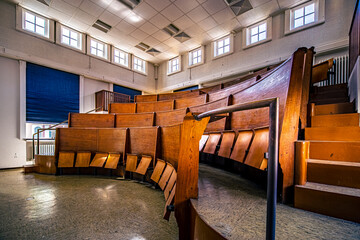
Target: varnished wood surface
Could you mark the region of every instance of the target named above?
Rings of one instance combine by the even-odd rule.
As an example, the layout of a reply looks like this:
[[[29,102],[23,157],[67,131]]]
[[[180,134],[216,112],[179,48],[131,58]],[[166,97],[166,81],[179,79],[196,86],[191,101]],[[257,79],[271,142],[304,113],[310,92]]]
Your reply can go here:
[[[69,113],[68,117],[69,127],[80,128],[113,128],[115,125],[115,116],[112,114],[94,114],[74,113]]]
[[[137,155],[131,154],[127,154],[126,163],[126,171],[133,172],[135,172],[137,167],[137,162],[138,158]]]
[[[149,156],[142,155],[140,162],[135,172],[139,174],[144,175],[146,174],[148,168],[149,168],[151,161],[152,163],[152,158],[153,157]]]
[[[168,100],[172,100],[186,97],[186,98],[198,96],[200,94],[198,89],[193,91],[189,90],[191,91],[184,91],[180,92],[168,93],[159,94],[158,97],[158,101]]]
[[[174,100],[170,100],[166,101],[148,102],[142,102],[136,103],[136,112],[138,113],[155,112],[162,111],[166,111],[173,110],[174,108]]]
[[[122,129],[118,128],[119,129],[100,129],[98,130],[97,141],[97,150],[95,151],[104,152],[117,152],[123,154],[125,153],[126,130],[127,129]]]
[[[109,104],[109,113],[136,113],[136,104],[134,103],[113,103]]]
[[[173,173],[172,173],[167,185],[166,186],[165,191],[164,189],[164,194],[165,200],[167,200],[176,182],[177,176],[177,174],[175,170],[174,169]]]
[[[256,129],[254,134],[254,138],[252,142],[250,147],[249,152],[244,162],[246,164],[250,166],[264,170],[264,165],[261,169],[262,164],[264,160],[264,154],[269,151],[268,150],[269,134],[269,129],[267,128],[263,128],[259,129]]]
[[[250,146],[251,141],[253,138],[253,134],[254,134],[252,130],[246,130],[242,131],[239,131],[238,134],[235,145],[230,157],[232,159],[243,163],[248,150]]]
[[[109,153],[106,163],[104,168],[111,169],[116,169],[118,165],[121,155],[120,153]]]
[[[351,113],[349,114],[341,114],[323,115],[313,116],[311,122],[311,127],[340,127],[351,126],[355,126],[359,127],[360,119],[360,114],[358,113]]]
[[[307,141],[299,141],[295,142],[295,177],[294,184],[299,185],[305,185],[307,181],[307,161],[309,158],[309,147],[310,143]]]
[[[212,133],[214,134],[209,134],[209,137],[206,143],[205,147],[203,151],[204,153],[215,154],[216,148],[219,143],[219,142],[221,138],[221,133]]]
[[[96,129],[87,129],[65,128],[57,128],[57,132],[56,136],[59,140],[57,141],[56,139],[56,143],[59,144],[58,149],[57,147],[57,152],[62,151],[97,151],[97,134],[98,130]]]
[[[133,128],[129,129],[129,145],[128,152],[132,154],[141,154],[148,155],[155,159],[156,155],[156,148],[158,127],[145,127],[143,128]]]
[[[158,99],[157,95],[136,95],[135,98],[135,102],[150,102],[157,101],[157,97]]]
[[[35,171],[39,173],[50,174],[56,174],[55,156],[41,155],[35,155]]]
[[[162,159],[157,159],[157,161],[153,172],[151,176],[151,180],[155,182],[156,183],[158,183],[162,174],[164,170],[166,165],[165,161],[161,160]]]
[[[59,151],[58,167],[61,168],[70,168],[74,166],[75,153],[73,152],[67,152],[61,151],[60,153]]]
[[[353,142],[343,141],[310,141],[310,154],[309,158],[314,159],[322,159],[334,161],[356,162],[360,162],[360,142],[358,141]]]
[[[331,59],[315,65],[314,64],[312,71],[312,81],[311,81],[313,84],[319,82],[323,81],[328,79],[328,71],[333,65],[333,59]]]
[[[178,109],[176,110],[157,112],[155,114],[155,125],[158,126],[166,126],[180,124],[182,123],[185,116],[188,111],[187,107],[182,109]]]
[[[235,132],[223,132],[222,137],[221,144],[219,149],[218,156],[224,157],[225,158],[229,158],[231,153],[232,148],[234,143],[235,136]]]
[[[175,196],[176,188],[176,182],[171,192],[169,197],[166,202],[164,209],[163,219],[164,217],[164,219],[169,221],[169,219],[171,212],[172,211],[168,210],[168,205],[169,207],[172,203],[173,204]]]
[[[108,157],[108,153],[96,153],[93,159],[90,164],[91,167],[103,167]]]
[[[77,152],[76,155],[75,167],[89,167],[91,158],[91,152],[87,151],[86,152],[82,151],[84,152]]]
[[[159,187],[163,190],[164,190],[169,179],[171,175],[174,170],[174,168],[171,164],[167,164],[163,173],[158,183]]]
[[[305,131],[305,140],[313,140],[332,141],[359,141],[360,139],[360,128],[358,127],[318,127],[314,128],[306,128]]]
[[[175,109],[179,109],[204,104],[206,103],[208,98],[207,94],[203,94],[201,95],[196,97],[190,98],[186,98],[176,99],[175,102]]]
[[[154,113],[139,113],[135,114],[116,114],[115,119],[115,127],[119,128],[132,127],[144,127],[153,126],[154,122]]]
[[[181,125],[173,125],[175,126],[161,127],[160,132],[159,152],[159,156],[160,158],[165,160],[173,165],[175,169],[177,168],[179,155],[180,147],[181,129]]]
[[[338,103],[336,104],[317,105],[316,105],[314,110],[314,114],[317,115],[322,115],[339,114],[354,113],[354,104],[352,103]]]

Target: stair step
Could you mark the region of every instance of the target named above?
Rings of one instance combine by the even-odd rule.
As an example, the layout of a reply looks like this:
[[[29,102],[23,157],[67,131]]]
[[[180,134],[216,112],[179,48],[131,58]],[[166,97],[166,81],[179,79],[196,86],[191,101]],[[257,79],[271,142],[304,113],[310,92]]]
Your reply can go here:
[[[350,113],[354,113],[354,104],[352,103],[336,103],[338,104],[333,104],[321,105],[315,106],[315,115],[320,115],[339,114]]]
[[[347,97],[343,97],[335,98],[329,97],[331,98],[327,98],[313,99],[308,102],[314,103],[318,105],[332,104],[341,103],[347,103],[349,102],[349,98]]]
[[[310,98],[311,100],[316,99],[333,98],[335,98],[348,97],[348,93],[346,89],[342,90],[330,91],[325,92],[313,93],[310,94]]]
[[[360,189],[343,187],[309,182],[304,185],[295,185],[295,197],[294,206],[301,209],[310,211],[335,217],[360,223]]]
[[[347,90],[347,84],[339,84],[335,85],[320,87],[315,87],[313,88],[313,92],[325,92],[329,91],[344,90],[344,89]]]
[[[24,170],[24,173],[32,173],[37,172],[38,168],[38,166],[36,166],[33,164],[29,165],[25,165],[23,166]]]
[[[325,115],[321,115],[313,116],[311,120],[311,127],[336,127],[355,126],[359,127],[360,125],[360,114],[356,113],[350,113],[348,114],[339,114]]]
[[[360,142],[356,142],[334,141],[310,141],[309,157],[312,159],[324,159],[334,161],[356,162],[360,162]]]
[[[324,160],[308,159],[307,162],[307,180],[311,182],[333,185],[354,188],[360,188],[360,163],[350,162],[344,162]]]
[[[315,140],[334,141],[360,141],[360,127],[315,127],[313,128],[305,128],[305,140]]]

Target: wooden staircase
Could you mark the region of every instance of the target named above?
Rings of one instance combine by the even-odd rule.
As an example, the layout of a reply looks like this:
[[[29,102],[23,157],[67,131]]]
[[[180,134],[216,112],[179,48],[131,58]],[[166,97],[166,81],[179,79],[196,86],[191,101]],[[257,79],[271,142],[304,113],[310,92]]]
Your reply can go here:
[[[311,127],[305,128],[305,141],[298,141],[296,145],[295,185],[295,193],[294,206],[298,208],[352,221],[360,223],[360,115],[354,112],[354,105],[349,103],[346,84],[332,86],[324,87],[317,87],[315,91],[310,95],[311,113]]]

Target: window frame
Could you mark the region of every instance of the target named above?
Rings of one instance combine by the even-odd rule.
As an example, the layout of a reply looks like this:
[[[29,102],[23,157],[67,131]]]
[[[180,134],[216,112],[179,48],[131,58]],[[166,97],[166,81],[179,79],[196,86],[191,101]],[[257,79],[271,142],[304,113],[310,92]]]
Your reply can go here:
[[[300,31],[304,30],[323,23],[325,22],[325,0],[312,0],[312,1],[297,5],[285,11],[285,32],[284,34],[286,35]],[[295,11],[299,9],[304,8],[309,5],[313,4],[314,2],[314,8],[315,18],[314,22],[300,26],[301,27],[294,28],[294,15]]]
[[[272,40],[272,17],[270,17],[266,19],[250,26],[243,30],[243,37],[242,41],[243,49],[245,49],[262,44],[268,42]],[[266,38],[262,40],[252,43],[251,44],[251,39],[252,35],[251,34],[251,30],[257,27],[258,27],[266,22]]]
[[[113,46],[112,49],[112,63],[114,63],[116,65],[127,68],[128,69],[130,69],[130,60],[131,58],[129,53],[122,50],[118,48]],[[116,56],[115,55],[115,51],[119,51],[120,53],[124,53],[126,55],[127,65],[125,65],[119,62],[119,63],[115,61]]]
[[[44,16],[27,9],[17,5],[16,8],[16,29],[20,31],[28,34],[38,38],[52,42],[55,42],[55,35],[54,37],[55,29],[55,21]],[[26,13],[28,13],[35,16],[35,17],[43,19],[45,23],[44,31],[46,32],[46,35],[43,35],[30,30],[25,29],[25,17]]]
[[[217,39],[218,40],[213,41],[211,45],[212,59],[215,59],[219,58],[232,54],[234,51],[234,38],[233,34],[228,34],[222,37]],[[215,54],[215,49],[218,50],[217,47],[220,41],[226,40],[224,39],[229,38],[229,51],[225,53],[219,54]]]
[[[85,47],[86,39],[86,35],[83,33],[65,25],[58,23],[56,23],[56,33],[57,31],[56,38],[56,43],[64,47],[68,48],[72,50],[78,51],[84,53],[85,53],[86,48]],[[81,48],[77,48],[70,45],[68,45],[62,42],[62,34],[63,28],[64,28],[70,31],[75,32],[80,36],[80,40],[79,41],[81,46],[79,47]]]
[[[168,76],[176,73],[181,72],[182,68],[181,67],[182,63],[181,62],[181,55],[177,56],[173,58],[168,60],[167,65],[167,74]],[[178,60],[178,69],[174,71],[170,71],[170,67],[169,69],[170,64],[172,65],[174,64],[172,64],[174,60],[175,61]]]
[[[190,68],[195,67],[199,65],[204,64],[205,56],[204,46],[200,46],[200,47],[195,48],[192,50],[188,52],[188,68]],[[193,56],[193,52],[200,50],[201,50],[201,60],[198,62],[194,64],[192,64],[193,58],[194,60]]]
[[[102,41],[92,37],[88,35],[87,38],[87,55],[100,59],[105,61],[110,62],[110,45],[105,42]],[[98,44],[102,44],[104,45],[104,49],[105,55],[104,57],[99,56],[91,53],[91,43],[92,41],[96,42]]]
[[[147,65],[147,61],[141,58],[134,55],[132,55],[132,70],[135,72],[145,75],[147,75],[147,71],[148,67]],[[143,61],[145,70],[146,71],[142,71],[137,69],[136,70],[134,66],[136,61],[134,60],[138,59],[142,61]]]

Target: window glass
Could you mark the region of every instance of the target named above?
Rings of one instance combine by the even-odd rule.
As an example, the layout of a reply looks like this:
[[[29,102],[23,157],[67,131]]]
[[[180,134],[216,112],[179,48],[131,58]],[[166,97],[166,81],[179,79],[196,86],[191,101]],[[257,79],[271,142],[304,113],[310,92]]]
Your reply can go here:
[[[218,39],[215,43],[214,41],[214,56],[217,56],[230,52],[230,36],[227,37],[219,40]]]
[[[105,44],[91,39],[91,41],[90,46],[91,44],[90,50],[91,54],[102,58],[107,58],[107,54],[105,46]]]
[[[36,15],[26,11],[24,15],[23,22],[23,29],[30,31],[37,34],[48,38],[48,34],[49,30],[48,28],[49,26],[48,21],[47,19]]]
[[[294,24],[293,28],[297,28],[302,26],[308,24],[315,22],[315,4],[313,3],[295,10],[294,13]]]
[[[126,53],[118,49],[114,48],[114,62],[121,65],[128,67],[129,66],[128,59],[128,53]]]

